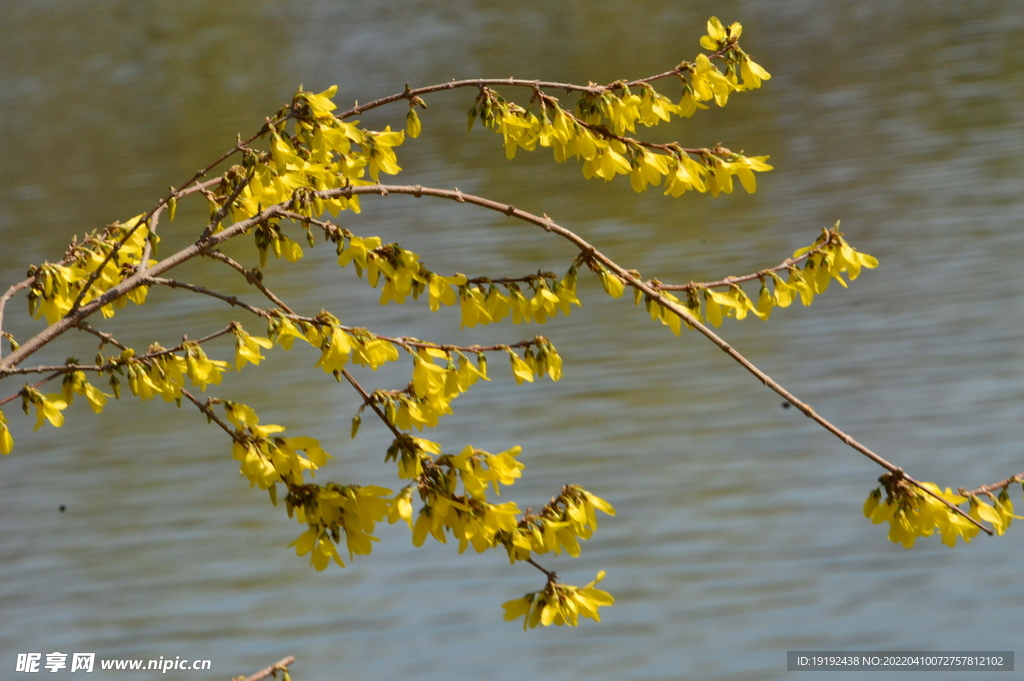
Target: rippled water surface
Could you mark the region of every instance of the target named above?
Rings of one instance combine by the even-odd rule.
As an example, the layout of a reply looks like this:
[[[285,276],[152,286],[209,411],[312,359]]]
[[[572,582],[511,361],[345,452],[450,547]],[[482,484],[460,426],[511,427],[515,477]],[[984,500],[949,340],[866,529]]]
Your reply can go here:
[[[494,452],[521,443],[526,476],[505,496],[523,506],[540,506],[564,483],[579,482],[618,507],[576,559],[548,560],[568,583],[587,583],[602,568],[617,602],[597,624],[528,632],[501,621],[501,602],[542,586],[540,573],[495,554],[457,556],[454,545],[412,548],[405,529],[384,526],[372,556],[317,574],[285,547],[302,529],[240,480],[224,436],[188,410],[125,399],[96,419],[76,403],[63,430],[41,429],[7,405],[18,448],[0,464],[0,664],[9,677],[17,652],[94,651],[102,658],[210,658],[215,672],[180,677],[225,679],[295,654],[295,679],[779,679],[788,649],[1012,650],[1018,643],[1023,601],[1019,531],[949,551],[933,537],[907,552],[859,514],[880,470],[792,410],[694,332],[678,338],[588,280],[581,309],[542,328],[565,357],[565,379],[517,388],[496,362],[494,382],[473,389],[431,436],[453,450],[469,442]],[[1024,231],[1024,12],[1016,2],[717,2],[720,18],[744,23],[743,44],[774,76],[763,88],[646,136],[770,155],[776,170],[761,177],[756,195],[662,197],[657,191],[636,195],[624,181],[595,185],[541,151],[505,162],[497,135],[463,129],[470,90],[431,96],[421,137],[400,148],[401,180],[480,193],[558,219],[625,265],[666,281],[708,280],[774,265],[840,218],[849,241],[883,263],[846,290],[834,286],[809,309],[778,310],[769,321],[726,322],[723,337],[828,418],[920,479],[969,488],[1024,470],[1020,443],[1024,409]],[[15,282],[30,263],[58,259],[70,236],[136,213],[257,126],[301,84],[316,91],[338,83],[340,102],[365,101],[414,85],[478,76],[605,82],[657,73],[695,55],[708,8],[701,2],[401,3],[186,1],[68,3],[40,1],[0,4],[0,282]],[[372,198],[345,226],[411,247],[433,270],[513,275],[565,266],[573,251],[536,230],[469,207]],[[335,457],[324,478],[395,487],[384,428],[368,421],[354,443],[347,435],[357,396],[310,367],[316,355],[274,353],[263,369],[230,376],[210,393],[249,402],[269,421],[320,438]],[[267,278],[302,310],[333,309],[346,323],[462,344],[521,339],[536,331],[512,326],[459,331],[454,309],[430,317],[421,305],[383,307],[320,247],[297,268],[271,264]],[[152,305],[123,312],[105,326],[136,345],[201,336],[224,325],[224,311],[206,300],[154,291]],[[245,291],[230,274],[190,265],[179,277],[237,293]],[[164,247],[184,243],[205,208],[183,206]],[[37,328],[16,299],[4,324],[21,339]],[[38,355],[47,362],[95,352],[87,340]],[[364,117],[369,125],[404,125],[400,107]],[[403,370],[364,377],[387,388],[401,384]]]

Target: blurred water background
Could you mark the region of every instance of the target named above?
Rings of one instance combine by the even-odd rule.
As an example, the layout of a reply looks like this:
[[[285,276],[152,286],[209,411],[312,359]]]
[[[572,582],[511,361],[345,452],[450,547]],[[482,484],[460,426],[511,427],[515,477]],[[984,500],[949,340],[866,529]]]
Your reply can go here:
[[[462,344],[548,335],[565,357],[565,379],[517,387],[497,360],[492,383],[474,388],[430,436],[452,450],[471,443],[494,452],[522,444],[526,476],[501,498],[539,507],[564,483],[579,482],[618,507],[576,559],[546,560],[568,583],[585,584],[602,568],[617,602],[598,624],[524,632],[501,620],[501,602],[542,586],[542,575],[497,553],[457,555],[454,545],[412,548],[405,527],[383,526],[373,555],[318,574],[286,546],[302,529],[239,478],[226,438],[191,411],[125,398],[97,419],[77,402],[59,432],[6,408],[18,446],[0,464],[0,664],[9,678],[17,652],[96,652],[100,658],[210,658],[214,673],[180,673],[180,679],[228,679],[293,653],[295,679],[780,679],[787,649],[1012,650],[1021,638],[1020,531],[949,550],[933,537],[907,552],[859,514],[880,470],[789,408],[694,332],[678,338],[624,301],[611,301],[589,280],[582,286],[583,309],[536,329],[508,325],[460,331],[455,309],[430,316],[425,305],[378,306],[376,293],[333,265],[332,248],[319,246],[296,268],[272,262],[266,273],[274,288],[304,310],[332,309],[345,323]],[[666,281],[710,280],[776,264],[840,218],[849,241],[882,261],[847,290],[834,286],[808,309],[777,310],[770,321],[726,322],[721,333],[762,368],[843,428],[920,479],[969,488],[1024,470],[1020,441],[1024,414],[1024,231],[1024,11],[1017,2],[765,2],[715,2],[714,14],[744,24],[743,46],[774,75],[764,88],[645,135],[647,139],[729,147],[772,156],[756,195],[635,195],[626,181],[586,183],[576,166],[555,164],[546,149],[506,162],[498,135],[464,128],[471,90],[431,96],[421,137],[398,148],[403,182],[464,189],[555,217],[625,265]],[[694,1],[487,3],[192,0],[76,3],[0,2],[0,282],[19,280],[28,264],[58,259],[71,236],[137,214],[289,99],[299,83],[316,91],[338,83],[341,104],[450,79],[484,76],[603,82],[657,73],[696,55],[710,5]],[[567,265],[572,249],[534,229],[472,207],[365,198],[362,216],[342,216],[346,227],[415,249],[435,271],[514,275]],[[384,456],[388,433],[368,418],[357,441],[347,435],[357,396],[311,367],[316,354],[274,352],[262,368],[232,375],[210,393],[251,403],[267,421],[319,438],[335,457],[322,478],[398,487]],[[226,314],[210,300],[153,291],[154,305],[125,310],[104,326],[140,346],[221,329]],[[184,203],[176,223],[163,225],[164,253],[188,239],[206,208]],[[244,294],[233,274],[190,264],[179,278]],[[24,339],[36,328],[18,298],[8,309],[7,329]],[[368,125],[402,127],[406,110],[400,105],[363,118]],[[38,358],[92,357],[93,342],[64,345]],[[394,373],[361,374],[370,385],[398,386],[407,366]]]

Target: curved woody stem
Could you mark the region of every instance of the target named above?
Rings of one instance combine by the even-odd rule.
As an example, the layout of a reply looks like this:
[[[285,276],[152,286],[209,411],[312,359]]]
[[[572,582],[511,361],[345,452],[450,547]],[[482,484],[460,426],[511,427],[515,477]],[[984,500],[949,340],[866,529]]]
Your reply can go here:
[[[586,258],[600,263],[626,283],[652,298],[707,338],[766,386],[781,396],[807,416],[847,445],[890,472],[899,474],[907,481],[938,500],[991,536],[993,532],[947,500],[933,492],[899,468],[859,442],[816,412],[810,405],[804,402],[765,373],[692,315],[689,311],[661,295],[660,291],[644,282],[600,252],[592,245],[571,231],[557,224],[546,215],[542,217],[502,203],[456,190],[446,190],[419,186],[373,185],[318,192],[324,197],[363,194],[386,196],[392,193],[414,196],[428,196],[477,205],[538,226],[550,233],[557,234],[575,245]]]

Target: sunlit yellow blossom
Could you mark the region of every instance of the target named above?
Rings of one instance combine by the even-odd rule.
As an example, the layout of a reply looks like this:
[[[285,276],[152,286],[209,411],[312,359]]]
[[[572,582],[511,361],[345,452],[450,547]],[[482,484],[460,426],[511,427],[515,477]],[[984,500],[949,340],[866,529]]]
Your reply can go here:
[[[379,182],[379,173],[383,172],[393,175],[401,171],[392,147],[401,145],[404,141],[404,131],[392,131],[388,125],[384,132],[369,132],[363,143],[363,147],[368,159],[368,165],[369,173],[374,182]]]
[[[607,294],[614,298],[618,298],[622,296],[625,290],[625,284],[619,277],[603,269],[598,275],[601,281],[602,286]]]
[[[375,369],[388,362],[398,360],[399,356],[397,348],[391,343],[380,339],[367,339],[355,337],[350,339],[352,350],[352,359],[355,363]]]
[[[326,337],[326,343],[322,347],[322,355],[315,365],[322,368],[326,374],[344,369],[351,351],[351,346],[348,335],[338,326],[332,325],[330,330]]]
[[[640,96],[641,100],[639,107],[640,121],[647,127],[655,126],[662,122],[669,122],[673,113],[678,113],[678,107],[665,97],[654,90],[653,87],[648,86],[643,88]]]
[[[637,192],[643,192],[649,184],[657,186],[661,184],[661,177],[669,173],[669,158],[663,155],[651,153],[645,149],[641,149],[636,156],[630,175],[632,188]]]
[[[626,131],[635,131],[635,122],[642,117],[640,109],[642,102],[641,97],[627,92],[621,97],[609,96],[605,113],[614,131],[617,135],[623,135]]]
[[[703,101],[714,98],[716,102],[720,107],[726,104],[729,94],[734,88],[733,84],[713,65],[706,55],[700,53],[696,60],[694,70],[691,75],[690,87],[696,100]]]
[[[34,389],[26,387],[29,402],[35,407],[37,420],[33,430],[37,430],[43,425],[44,421],[49,421],[51,425],[58,428],[64,425],[64,416],[62,412],[68,406],[60,394],[43,394]]]
[[[412,504],[411,499],[412,487],[406,487],[395,496],[390,502],[388,512],[388,521],[392,524],[401,520],[406,522],[411,530],[413,526],[412,519]]]
[[[317,94],[306,94],[305,98],[311,110],[316,118],[321,119],[333,119],[333,115],[329,113],[337,108],[336,104],[331,100],[336,94],[338,87],[335,85],[322,92]]]
[[[1005,532],[1006,519],[990,505],[980,500],[976,497],[971,497],[969,515],[980,522],[986,522],[992,525],[993,529],[997,535],[1001,535]]]
[[[609,181],[617,174],[627,174],[631,172],[631,165],[625,156],[610,148],[605,148],[584,162],[582,169],[585,178],[590,179],[596,176]]]
[[[420,135],[422,128],[416,109],[411,106],[407,115],[406,132],[411,138],[416,138]]]
[[[713,51],[717,50],[720,44],[724,42],[727,36],[725,28],[717,17],[711,17],[707,23],[707,35],[703,36],[700,41],[701,46],[708,50]]]
[[[740,65],[744,89],[751,89],[760,87],[762,81],[770,79],[771,75],[762,67],[750,59],[748,55],[744,54],[741,59],[741,65]]]
[[[268,317],[268,335],[272,341],[279,344],[287,350],[290,350],[295,339],[300,339],[308,343],[310,341],[294,323],[286,317],[279,315]]]
[[[432,274],[429,279],[428,287],[429,299],[429,306],[432,311],[437,311],[442,303],[447,306],[454,306],[458,301],[457,288],[465,284],[467,280],[464,275],[457,275],[450,277],[444,277]]]
[[[210,360],[200,346],[192,340],[184,344],[187,375],[191,382],[204,392],[208,384],[220,385],[223,371],[229,367],[228,363],[220,360]]]
[[[230,401],[225,401],[225,409],[228,419],[238,427],[243,427],[247,425],[255,425],[259,423],[258,417],[255,411],[247,405]]]
[[[94,413],[101,413],[109,396],[87,382],[84,372],[76,371],[65,375],[62,385],[62,393],[64,400],[68,405],[72,404],[75,394],[84,395]]]
[[[0,412],[0,454],[7,455],[13,450],[14,441],[7,425],[7,421],[1,409]]]
[[[518,385],[520,385],[524,382],[534,382],[534,373],[531,369],[518,355],[511,351],[509,351],[510,360],[512,367],[513,374]]]
[[[804,279],[799,269],[793,267],[789,269],[788,279],[786,283],[790,288],[794,290],[799,294],[802,303],[805,307],[811,304],[814,296],[814,292]]]
[[[753,172],[766,172],[772,170],[774,167],[765,162],[769,158],[768,156],[746,157],[736,154],[731,160],[722,163],[720,167],[730,174],[735,174],[740,180],[745,190],[749,193],[754,193],[756,190],[756,179]]]
[[[233,331],[236,341],[236,356],[235,360],[236,370],[241,370],[248,363],[258,365],[264,358],[260,352],[261,347],[267,349],[273,347],[273,343],[267,338],[250,336],[246,331],[239,326],[235,326]]]

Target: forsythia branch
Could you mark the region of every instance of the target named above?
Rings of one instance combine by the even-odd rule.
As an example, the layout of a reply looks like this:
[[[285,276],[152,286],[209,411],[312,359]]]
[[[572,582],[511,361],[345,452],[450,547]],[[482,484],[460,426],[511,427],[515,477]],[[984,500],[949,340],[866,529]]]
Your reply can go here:
[[[285,676],[281,681],[290,681],[288,674],[288,667],[295,662],[295,656],[287,656],[287,657],[247,677],[237,677],[232,681],[261,681],[270,676],[276,677],[277,671],[282,671]]]
[[[571,242],[588,258],[598,261],[626,283],[654,299],[703,335],[769,388],[781,396],[807,416],[850,447],[892,473],[900,475],[907,481],[932,496],[991,536],[993,532],[963,511],[928,488],[827,420],[748,360],[724,340],[678,304],[665,298],[660,291],[641,281],[573,232],[557,224],[546,216],[541,217],[506,204],[455,190],[447,190],[420,186],[373,185],[318,192],[326,198],[333,194],[348,196],[360,194],[381,195],[398,194],[414,196],[428,196],[477,205],[538,226],[548,232],[556,234]]]

